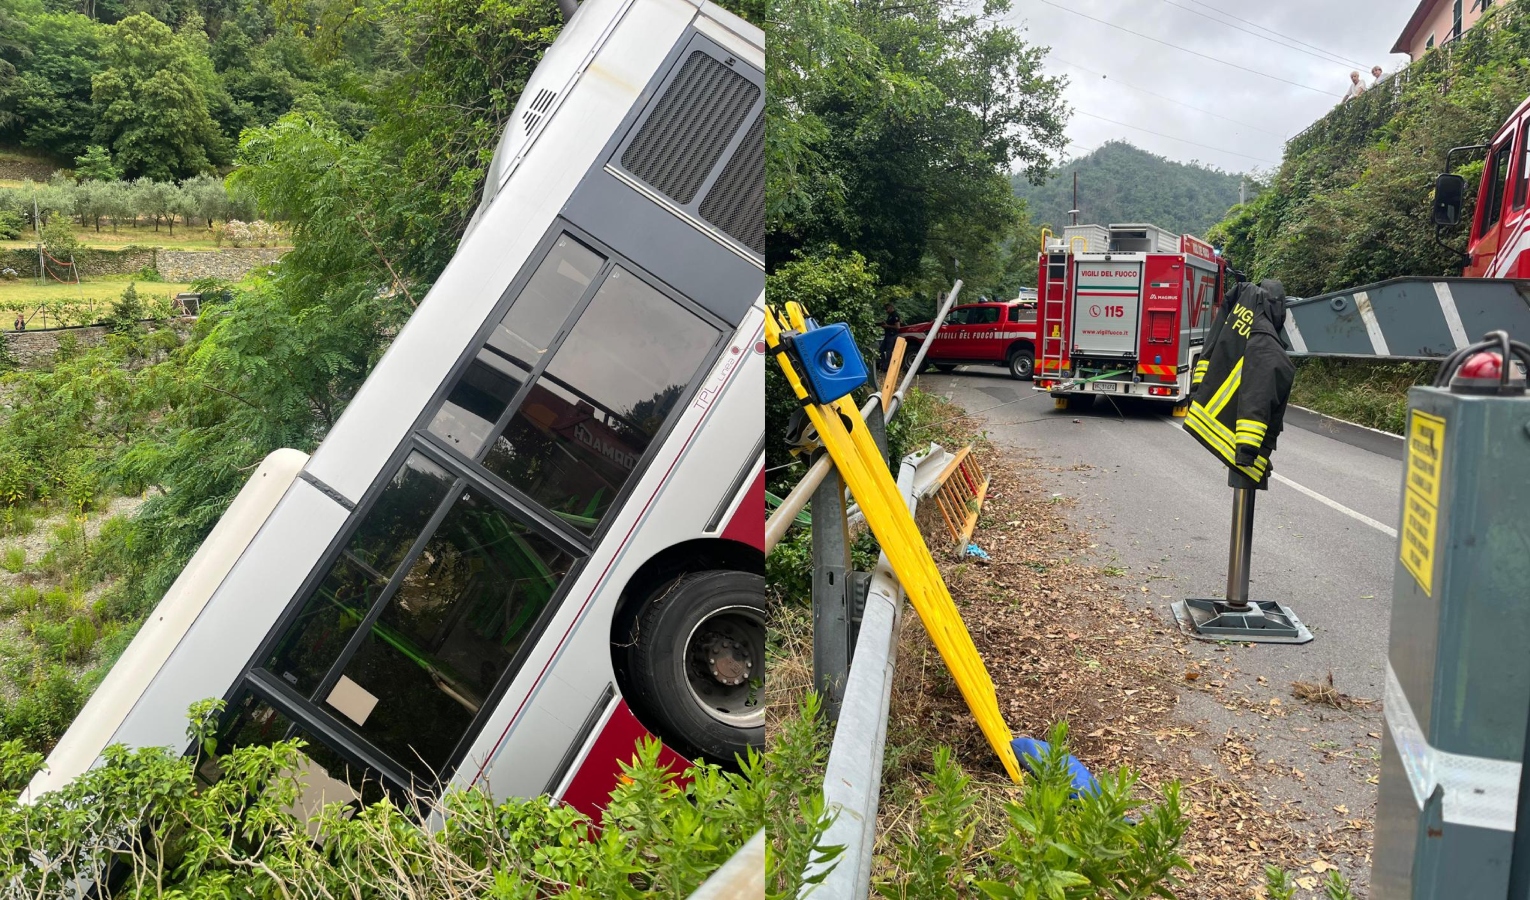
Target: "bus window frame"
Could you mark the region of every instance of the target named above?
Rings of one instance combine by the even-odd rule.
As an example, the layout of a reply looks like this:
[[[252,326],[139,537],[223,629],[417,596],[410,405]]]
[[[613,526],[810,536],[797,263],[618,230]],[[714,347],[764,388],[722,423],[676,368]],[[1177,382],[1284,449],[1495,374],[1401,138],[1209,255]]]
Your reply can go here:
[[[666,447],[678,424],[738,330],[568,220],[558,216],[525,261],[421,411],[416,420],[304,580],[223,699],[230,706],[248,690],[323,741],[331,751],[371,771],[396,791],[428,793],[445,788],[531,655],[540,645],[550,623],[582,576],[594,551],[600,546],[661,448]],[[474,488],[507,515],[536,531],[575,558],[524,642],[484,700],[481,710],[462,734],[441,770],[448,774],[433,785],[421,785],[412,773],[316,702],[296,692],[263,664],[312,598],[410,454],[417,451],[455,478],[450,489],[399,563],[386,591],[357,629],[313,696],[322,696],[371,625],[396,592],[396,585],[413,565],[463,489]],[[577,531],[484,468],[480,460],[468,457],[428,431],[435,413],[560,238],[565,233],[605,257],[601,267],[492,431],[496,438],[581,317],[610,273],[617,266],[718,330],[718,336],[596,529],[589,536]]]

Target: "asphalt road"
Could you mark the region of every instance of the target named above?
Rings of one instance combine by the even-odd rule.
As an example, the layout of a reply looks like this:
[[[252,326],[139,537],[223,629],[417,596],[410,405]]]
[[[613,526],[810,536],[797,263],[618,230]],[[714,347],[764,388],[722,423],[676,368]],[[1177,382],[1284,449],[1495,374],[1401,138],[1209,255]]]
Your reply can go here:
[[[1222,694],[1191,689],[1181,697],[1181,714],[1214,738],[1235,730],[1256,752],[1257,781],[1276,802],[1301,805],[1316,833],[1373,815],[1382,721],[1378,704],[1345,712],[1299,702],[1291,696],[1292,681],[1332,681],[1337,690],[1359,698],[1382,697],[1403,463],[1385,455],[1288,423],[1272,459],[1277,477],[1257,496],[1250,599],[1278,601],[1292,608],[1316,638],[1306,645],[1216,645],[1192,640],[1188,660],[1204,660],[1208,681],[1218,681]],[[1050,397],[994,368],[968,367],[954,373],[922,376],[921,385],[985,420],[988,435],[998,446],[1040,459],[1055,491],[1071,500],[1076,525],[1094,535],[1098,544],[1096,564],[1110,567],[1129,602],[1149,603],[1172,623],[1171,602],[1189,597],[1223,597],[1232,499],[1224,466],[1182,430],[1165,405],[1098,402],[1089,411],[1055,411]],[[1343,866],[1363,884],[1364,865]],[[1274,767],[1286,771],[1286,777],[1269,776]]]

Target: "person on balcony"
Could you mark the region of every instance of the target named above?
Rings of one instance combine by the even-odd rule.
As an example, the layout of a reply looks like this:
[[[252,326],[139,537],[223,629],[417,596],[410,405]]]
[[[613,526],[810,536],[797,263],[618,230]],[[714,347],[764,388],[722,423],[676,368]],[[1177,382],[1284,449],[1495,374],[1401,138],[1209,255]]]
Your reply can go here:
[[[1344,103],[1359,97],[1365,92],[1366,88],[1358,71],[1352,71],[1350,76],[1351,80],[1351,84],[1343,98]]]

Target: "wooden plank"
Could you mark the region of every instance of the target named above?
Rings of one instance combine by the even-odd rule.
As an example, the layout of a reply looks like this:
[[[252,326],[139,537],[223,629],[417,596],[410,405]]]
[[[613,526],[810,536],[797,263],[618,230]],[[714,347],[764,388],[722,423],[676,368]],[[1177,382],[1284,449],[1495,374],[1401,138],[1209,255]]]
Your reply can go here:
[[[881,390],[882,407],[885,414],[889,407],[895,390],[907,343],[905,338],[899,337],[891,354]]]

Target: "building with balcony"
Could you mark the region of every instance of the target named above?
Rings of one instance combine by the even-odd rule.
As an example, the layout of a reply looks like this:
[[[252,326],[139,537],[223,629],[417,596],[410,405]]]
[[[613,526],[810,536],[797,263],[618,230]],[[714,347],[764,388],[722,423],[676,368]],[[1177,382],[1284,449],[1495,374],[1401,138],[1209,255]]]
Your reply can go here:
[[[1450,42],[1472,27],[1495,0],[1421,0],[1390,52],[1408,54],[1411,60],[1416,61],[1432,48]]]

